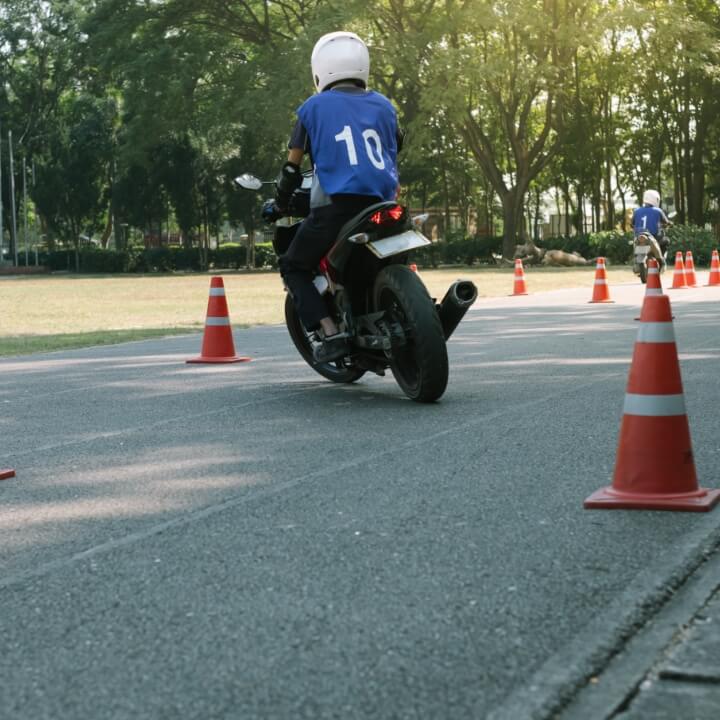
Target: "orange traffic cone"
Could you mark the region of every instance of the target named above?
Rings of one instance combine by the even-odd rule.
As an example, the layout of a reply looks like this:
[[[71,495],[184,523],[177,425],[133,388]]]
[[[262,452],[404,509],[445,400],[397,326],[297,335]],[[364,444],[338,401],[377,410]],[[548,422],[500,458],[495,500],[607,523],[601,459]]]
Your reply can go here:
[[[514,272],[514,277],[513,296],[522,295],[526,295],[528,294],[525,280],[524,271],[521,258],[515,259]]]
[[[589,303],[610,303],[615,302],[610,299],[609,288],[607,282],[606,270],[604,257],[597,257],[596,270],[594,282],[593,295]]]
[[[663,292],[660,277],[659,265],[658,261],[653,258],[647,259],[647,275],[645,297],[663,295]],[[637,317],[633,319],[639,321],[641,317]]]
[[[708,511],[720,500],[720,491],[698,488],[674,334],[669,297],[662,295],[647,297],[644,302],[638,335],[634,350],[628,381],[612,486],[595,491],[584,503],[585,508],[609,508]]]
[[[673,275],[673,282],[671,289],[687,289],[687,283],[683,261],[682,252],[678,251],[676,253],[675,265]]]
[[[15,470],[11,469],[0,469],[0,480],[8,479],[14,477],[15,477]]]
[[[413,263],[408,266],[412,272],[416,275],[419,280],[424,283],[423,279],[417,267],[417,264]]]
[[[200,356],[186,361],[188,363],[231,363],[249,361],[250,357],[240,357],[235,354],[235,351],[222,276],[211,277],[211,282],[205,327],[201,352]]]
[[[647,279],[645,296],[654,296],[663,294],[660,277],[659,262],[653,258],[647,260]]]
[[[691,251],[687,251],[685,259],[685,273],[686,283],[688,287],[697,287],[697,282],[694,265],[693,257]]]
[[[711,252],[712,254],[710,272],[707,286],[715,286],[720,285],[720,259],[717,248]]]

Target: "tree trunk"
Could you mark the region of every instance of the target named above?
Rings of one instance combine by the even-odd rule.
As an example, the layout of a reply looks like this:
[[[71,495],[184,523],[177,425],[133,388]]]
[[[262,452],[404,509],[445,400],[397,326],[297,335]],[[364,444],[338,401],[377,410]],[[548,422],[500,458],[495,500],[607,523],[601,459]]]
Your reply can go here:
[[[695,133],[695,138],[692,144],[692,157],[687,160],[690,169],[689,176],[692,188],[688,195],[688,218],[689,222],[699,226],[703,225],[705,221],[704,210],[705,188],[705,168],[703,163],[709,116],[708,108],[710,103],[706,99],[697,122]]]
[[[673,189],[675,210],[679,212],[682,205],[681,192],[681,186],[678,163],[677,153],[674,142],[669,144],[673,179]]]
[[[612,178],[610,157],[608,156],[606,160],[605,185],[606,195],[606,221],[605,226],[607,230],[612,230],[615,224],[614,200],[612,188]]]
[[[517,243],[518,234],[521,228],[523,212],[523,198],[524,194],[520,192],[518,186],[510,187],[501,197],[501,201],[503,210],[503,234],[502,253],[503,257],[509,259],[513,257],[515,246]]]
[[[447,172],[444,163],[441,163],[442,173],[443,200],[444,214],[444,236],[446,240],[450,229],[450,204],[448,183]]]
[[[620,175],[617,164],[614,160],[613,165],[615,172],[616,180],[616,184],[621,201],[622,213],[621,224],[621,231],[627,231],[626,222],[627,211],[625,195],[625,190],[620,184]]]
[[[564,212],[563,216],[564,220],[563,225],[563,236],[569,237],[572,233],[571,232],[571,206],[569,194],[566,188],[564,186],[563,190],[564,204]]]
[[[584,205],[585,201],[583,188],[578,184],[575,191],[577,206],[576,214],[577,216],[577,229],[579,234],[584,235],[586,232],[586,221]]]

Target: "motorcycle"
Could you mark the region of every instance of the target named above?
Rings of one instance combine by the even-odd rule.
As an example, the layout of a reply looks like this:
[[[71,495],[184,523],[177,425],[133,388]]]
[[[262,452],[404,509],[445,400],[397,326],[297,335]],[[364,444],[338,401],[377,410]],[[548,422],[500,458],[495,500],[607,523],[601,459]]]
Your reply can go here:
[[[411,218],[406,207],[390,201],[373,204],[355,216],[344,225],[332,247],[319,263],[314,280],[317,290],[326,300],[329,315],[348,338],[350,350],[346,357],[331,362],[317,363],[314,358],[314,348],[323,341],[318,331],[307,331],[300,320],[289,292],[285,300],[285,320],[291,339],[302,358],[320,375],[336,383],[353,383],[369,371],[383,377],[388,367],[401,389],[412,400],[424,403],[434,402],[443,395],[448,383],[448,359],[446,342],[477,297],[477,287],[470,280],[458,280],[451,285],[440,303],[431,298],[423,282],[407,265],[410,251],[430,245],[431,241],[419,231],[427,215]],[[304,218],[310,213],[309,202],[312,173],[305,173],[302,184],[289,201],[287,218]],[[278,219],[274,226],[273,247],[278,257],[287,251],[301,221],[284,224]],[[268,183],[246,173],[234,179],[244,189],[258,191]]]
[[[661,249],[659,244],[655,237],[648,231],[643,231],[636,236],[630,243],[633,247],[633,272],[640,277],[641,282],[644,284],[647,280],[647,263],[648,259],[652,258],[656,259],[661,270],[664,270],[666,259],[665,254]]]

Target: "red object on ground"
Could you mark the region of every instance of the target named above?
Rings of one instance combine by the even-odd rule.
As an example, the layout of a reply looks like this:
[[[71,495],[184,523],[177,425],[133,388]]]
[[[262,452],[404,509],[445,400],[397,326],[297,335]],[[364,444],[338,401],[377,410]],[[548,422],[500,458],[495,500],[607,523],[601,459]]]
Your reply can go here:
[[[697,282],[694,265],[693,257],[691,251],[687,251],[685,259],[685,273],[686,283],[688,287],[697,287]]]
[[[647,297],[644,302],[638,336],[635,346],[629,375],[612,486],[599,489],[584,501],[585,509],[633,509],[695,511],[710,511],[720,499],[720,491],[698,488],[673,327],[669,298],[663,295]]]
[[[718,250],[713,250],[712,254],[710,272],[707,286],[716,286],[720,285],[720,258],[718,254]]]
[[[687,289],[687,283],[683,261],[682,251],[677,251],[676,256],[675,265],[673,273],[673,282],[671,289]]]
[[[521,258],[517,258],[515,261],[514,270],[514,279],[513,296],[520,295],[526,295],[528,294],[525,280],[524,271]]]
[[[216,276],[211,278],[209,297],[205,327],[201,352],[200,356],[186,361],[188,363],[231,363],[248,361],[252,358],[236,356],[222,276]]]
[[[14,469],[4,469],[0,470],[0,480],[8,479],[14,477],[15,477],[16,474]]]
[[[610,303],[614,302],[610,298],[606,272],[605,261],[605,257],[597,257],[596,268],[592,299],[588,302],[593,303]]]

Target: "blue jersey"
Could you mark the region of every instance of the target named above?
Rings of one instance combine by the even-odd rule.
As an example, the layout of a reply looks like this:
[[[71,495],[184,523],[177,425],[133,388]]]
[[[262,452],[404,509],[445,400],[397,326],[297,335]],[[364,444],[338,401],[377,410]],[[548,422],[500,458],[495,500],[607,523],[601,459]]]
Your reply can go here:
[[[397,116],[394,108],[388,99],[374,91],[351,93],[332,89],[310,97],[298,110],[298,117],[308,134],[316,175],[323,190],[327,195],[344,194],[375,196],[387,201],[395,199],[398,184],[397,159]]]
[[[658,208],[649,206],[644,206],[636,209],[633,214],[633,224],[634,234],[637,235],[645,231],[649,232],[656,238],[661,228],[661,223],[665,218],[664,212]]]

